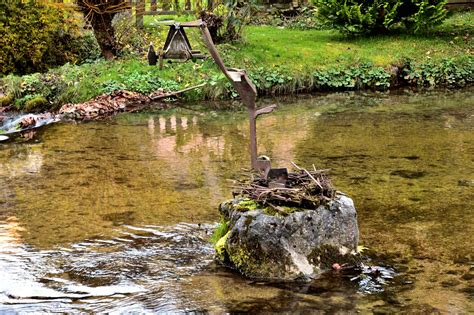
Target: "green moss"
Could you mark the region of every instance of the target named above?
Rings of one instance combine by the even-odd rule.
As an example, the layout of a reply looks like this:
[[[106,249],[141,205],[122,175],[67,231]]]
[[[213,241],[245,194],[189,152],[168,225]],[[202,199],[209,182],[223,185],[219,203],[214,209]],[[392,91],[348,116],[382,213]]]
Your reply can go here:
[[[8,95],[0,96],[0,107],[2,107],[7,106],[12,104],[14,100],[14,98],[13,94],[6,94]]]
[[[249,199],[245,199],[247,200],[243,200],[236,205],[234,205],[234,209],[237,211],[243,212],[255,210],[261,208],[261,207],[256,201]]]
[[[271,207],[265,207],[262,212],[268,215],[279,217],[283,217],[289,214],[300,211],[304,211],[307,209],[297,207],[293,207],[281,206],[278,208],[282,211],[278,211]]]
[[[225,247],[227,239],[230,233],[230,231],[229,231],[215,243],[214,248],[216,252],[216,255],[219,260],[224,261],[226,260],[227,254]]]
[[[288,214],[295,212],[302,211],[306,210],[304,208],[292,207],[283,206],[281,207],[284,212]]]
[[[29,111],[35,111],[43,109],[48,103],[47,99],[44,97],[40,95],[36,96],[35,96],[25,102],[23,106],[24,110]]]
[[[252,254],[247,251],[244,248],[240,247],[238,251],[235,253],[229,254],[229,259],[230,261],[236,268],[245,273],[248,273],[249,270],[252,270]]]

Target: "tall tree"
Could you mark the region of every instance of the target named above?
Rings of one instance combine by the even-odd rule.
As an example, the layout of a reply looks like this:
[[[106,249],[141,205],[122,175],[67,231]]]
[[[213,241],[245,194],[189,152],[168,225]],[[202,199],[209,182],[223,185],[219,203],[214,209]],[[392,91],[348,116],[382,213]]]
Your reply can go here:
[[[76,0],[77,4],[87,20],[91,25],[103,56],[109,60],[114,58],[118,52],[118,48],[112,23],[113,18],[115,14],[131,8],[128,1],[120,0]]]

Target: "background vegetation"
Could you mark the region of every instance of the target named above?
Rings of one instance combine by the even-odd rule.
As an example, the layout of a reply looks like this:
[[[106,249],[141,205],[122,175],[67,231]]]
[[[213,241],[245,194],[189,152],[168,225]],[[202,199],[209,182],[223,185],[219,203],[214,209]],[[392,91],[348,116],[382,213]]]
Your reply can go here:
[[[371,1],[355,0],[315,0],[314,2],[317,8],[317,13],[320,18],[328,23],[328,25],[345,33],[354,34],[383,34],[398,28],[403,27],[408,30],[418,32],[439,24],[447,17],[446,0],[375,0]]]
[[[91,33],[83,30],[84,24],[81,17],[76,14],[72,9],[62,6],[30,1],[1,1],[0,6],[0,28],[2,32],[0,39],[0,74],[15,73],[21,74],[47,70],[48,68],[66,63],[82,63],[89,60],[95,60],[100,56],[96,42]]]
[[[245,28],[240,27],[235,37],[224,37],[227,25],[223,23],[217,33],[224,42],[217,47],[228,65],[247,69],[258,88],[260,95],[272,95],[319,91],[368,89],[385,90],[398,86],[430,87],[439,86],[458,87],[474,83],[474,61],[471,35],[473,27],[474,14],[469,11],[459,12],[447,18],[442,25],[417,32],[398,30],[393,34],[381,34],[349,37],[329,27],[320,20],[317,9],[309,7],[291,11],[252,12],[256,8],[237,5],[234,10],[246,10],[237,14],[236,23],[244,26],[250,22],[246,17],[247,11],[254,18],[253,23]],[[205,82],[206,86],[185,95],[188,100],[216,99],[229,99],[237,96],[230,85],[211,60],[199,60],[194,62],[166,64],[162,72],[155,66],[149,66],[146,60],[146,54],[149,42],[153,42],[157,48],[163,45],[168,27],[161,22],[169,17],[145,17],[143,28],[137,29],[130,12],[123,12],[115,15],[113,20],[114,34],[118,49],[116,58],[110,62],[91,54],[77,55],[71,60],[59,61],[67,63],[59,68],[28,70],[42,72],[21,76],[15,75],[14,71],[0,79],[0,106],[13,105],[16,109],[32,111],[58,108],[61,104],[83,102],[102,93],[109,93],[118,89],[126,89],[146,94],[159,89],[174,90]],[[91,40],[91,31],[80,27],[82,19],[76,24],[67,26],[80,32],[75,38]],[[189,30],[188,34],[194,49],[203,49],[197,30]],[[82,42],[83,46],[97,55],[99,51],[97,43]],[[224,5],[211,13],[222,18],[230,13]],[[182,21],[196,19],[195,15],[182,15],[176,18]],[[53,6],[44,9],[56,10]]]

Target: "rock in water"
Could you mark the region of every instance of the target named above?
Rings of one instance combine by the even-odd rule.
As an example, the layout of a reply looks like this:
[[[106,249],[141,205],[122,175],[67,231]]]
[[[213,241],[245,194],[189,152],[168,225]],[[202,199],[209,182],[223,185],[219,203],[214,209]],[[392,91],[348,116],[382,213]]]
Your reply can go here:
[[[240,271],[243,275],[253,278],[286,280],[311,279],[328,270],[336,263],[342,266],[347,263],[354,264],[358,261],[357,248],[359,236],[356,211],[352,199],[338,194],[335,199],[313,210],[283,207],[277,212],[271,208],[266,208],[249,199],[235,199],[222,203],[219,208],[221,215],[228,226],[228,232],[215,245],[218,260],[227,265]]]

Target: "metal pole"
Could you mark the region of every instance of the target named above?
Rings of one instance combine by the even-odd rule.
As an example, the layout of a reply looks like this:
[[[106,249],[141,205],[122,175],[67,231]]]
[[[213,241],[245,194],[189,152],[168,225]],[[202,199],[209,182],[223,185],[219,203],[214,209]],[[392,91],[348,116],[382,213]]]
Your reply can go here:
[[[249,106],[248,109],[249,113],[250,133],[250,141],[249,146],[251,158],[251,165],[252,169],[256,169],[257,167],[257,146],[256,123],[255,110],[252,110]]]

